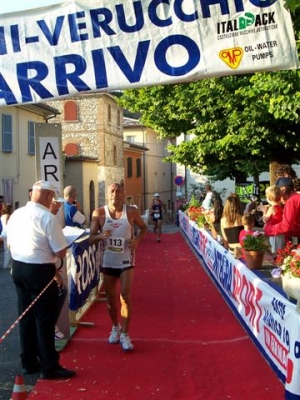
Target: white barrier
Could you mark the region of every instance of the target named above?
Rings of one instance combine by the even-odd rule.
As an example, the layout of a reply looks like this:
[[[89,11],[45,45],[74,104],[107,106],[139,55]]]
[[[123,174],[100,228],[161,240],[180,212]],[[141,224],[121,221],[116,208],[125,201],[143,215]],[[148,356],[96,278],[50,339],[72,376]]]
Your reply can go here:
[[[285,400],[300,400],[300,314],[296,312],[296,306],[286,296],[279,286],[272,285],[261,277],[259,273],[248,269],[243,263],[237,260],[203,229],[199,229],[185,214],[179,211],[180,226],[202,262],[204,267],[216,284],[230,307],[245,328],[260,351],[280,379],[285,385]]]

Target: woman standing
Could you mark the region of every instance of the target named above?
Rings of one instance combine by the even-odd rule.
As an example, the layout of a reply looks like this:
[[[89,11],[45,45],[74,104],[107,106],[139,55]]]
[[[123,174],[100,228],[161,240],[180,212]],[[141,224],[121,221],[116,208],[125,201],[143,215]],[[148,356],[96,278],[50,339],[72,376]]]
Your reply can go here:
[[[239,232],[243,229],[242,220],[242,215],[240,198],[237,194],[231,193],[228,197],[225,202],[222,216],[221,221],[221,230],[225,248],[230,249],[229,243],[239,243]],[[228,228],[237,228],[230,231],[228,231]],[[232,233],[231,234],[231,238],[228,237],[228,232]]]
[[[223,207],[222,200],[219,194],[214,193],[211,202],[212,200],[212,208],[209,213],[209,217],[211,225],[211,230],[213,238],[217,240],[219,236],[222,236],[221,231],[221,219],[223,212]]]

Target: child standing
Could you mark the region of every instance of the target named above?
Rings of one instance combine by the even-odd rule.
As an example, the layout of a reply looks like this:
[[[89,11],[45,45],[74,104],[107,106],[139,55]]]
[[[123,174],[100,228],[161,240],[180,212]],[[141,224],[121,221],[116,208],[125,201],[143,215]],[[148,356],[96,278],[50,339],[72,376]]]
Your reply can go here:
[[[269,186],[266,190],[266,198],[270,206],[266,209],[264,213],[263,220],[266,225],[273,225],[277,224],[282,221],[283,212],[283,208],[281,202],[281,192],[279,187],[275,185]],[[285,236],[282,234],[275,236],[269,236],[269,240],[271,247],[271,251],[273,254],[273,256],[276,256],[277,251],[284,248],[285,244]]]
[[[244,229],[240,232],[239,237],[239,242],[241,246],[242,247],[243,245],[243,243],[245,236],[250,235],[251,235],[255,232],[253,230],[255,223],[255,218],[254,214],[250,213],[245,213],[242,217],[242,224],[244,227]],[[241,255],[243,259],[245,258],[244,249],[242,248],[242,251]]]

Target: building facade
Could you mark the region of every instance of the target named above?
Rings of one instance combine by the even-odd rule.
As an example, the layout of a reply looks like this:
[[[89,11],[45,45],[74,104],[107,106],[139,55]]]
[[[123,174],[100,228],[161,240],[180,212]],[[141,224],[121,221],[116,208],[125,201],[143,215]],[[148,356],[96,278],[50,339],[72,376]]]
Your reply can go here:
[[[0,201],[12,204],[14,209],[25,204],[28,200],[28,191],[32,186],[38,177],[37,172],[35,148],[35,124],[46,124],[48,119],[56,115],[57,110],[44,104],[9,106],[1,107],[0,112],[1,124],[0,147]]]
[[[124,159],[123,136],[123,119],[122,110],[116,103],[114,97],[106,93],[84,93],[67,99],[61,99],[47,102],[48,105],[56,108],[60,113],[48,122],[55,123],[60,123],[62,127],[62,145],[66,158],[65,185],[74,185],[77,189],[86,213],[90,215],[92,211],[91,207],[97,208],[106,202],[106,189],[108,184],[112,182],[119,182],[124,180]]]
[[[146,147],[132,143],[124,141],[124,162],[125,176],[124,180],[126,204],[131,205],[136,205],[142,214],[145,210],[144,205],[144,170],[142,162],[145,152],[149,150]]]
[[[176,186],[174,185],[175,169],[174,164],[164,162],[163,160],[168,154],[167,146],[170,142],[166,139],[160,139],[158,134],[152,129],[145,126],[135,119],[124,118],[124,140],[133,144],[138,144],[142,146],[146,146],[149,150],[143,154],[142,164],[144,171],[144,204],[141,206],[143,210],[151,208],[154,194],[159,193],[162,200],[166,207],[166,210],[172,220],[172,213],[176,192]]]

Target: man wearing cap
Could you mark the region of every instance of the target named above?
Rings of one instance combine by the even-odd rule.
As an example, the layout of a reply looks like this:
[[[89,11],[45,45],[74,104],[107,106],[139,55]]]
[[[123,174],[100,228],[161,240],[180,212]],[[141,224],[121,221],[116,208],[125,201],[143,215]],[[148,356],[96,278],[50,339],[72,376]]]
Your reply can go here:
[[[289,177],[281,177],[276,181],[276,185],[280,187],[281,193],[281,200],[284,205],[283,218],[281,222],[275,225],[266,225],[264,228],[265,234],[268,236],[276,236],[281,234],[285,234],[289,238],[295,237],[300,244],[300,195],[294,191],[292,179]]]
[[[59,286],[63,285],[62,279],[54,266],[57,258],[65,258],[67,249],[67,243],[58,220],[49,210],[52,200],[55,195],[55,187],[48,181],[40,180],[33,185],[30,199],[25,206],[14,211],[9,220],[7,228],[7,236],[13,261],[12,266],[12,277],[16,287],[20,315],[27,309],[49,283],[52,283],[38,299],[32,308],[27,311],[20,321],[20,336],[22,353],[21,360],[24,374],[32,374],[41,370],[41,379],[69,378],[74,376],[75,372],[61,367],[59,363],[59,354],[55,348],[55,324],[58,312],[54,306],[57,302]]]

